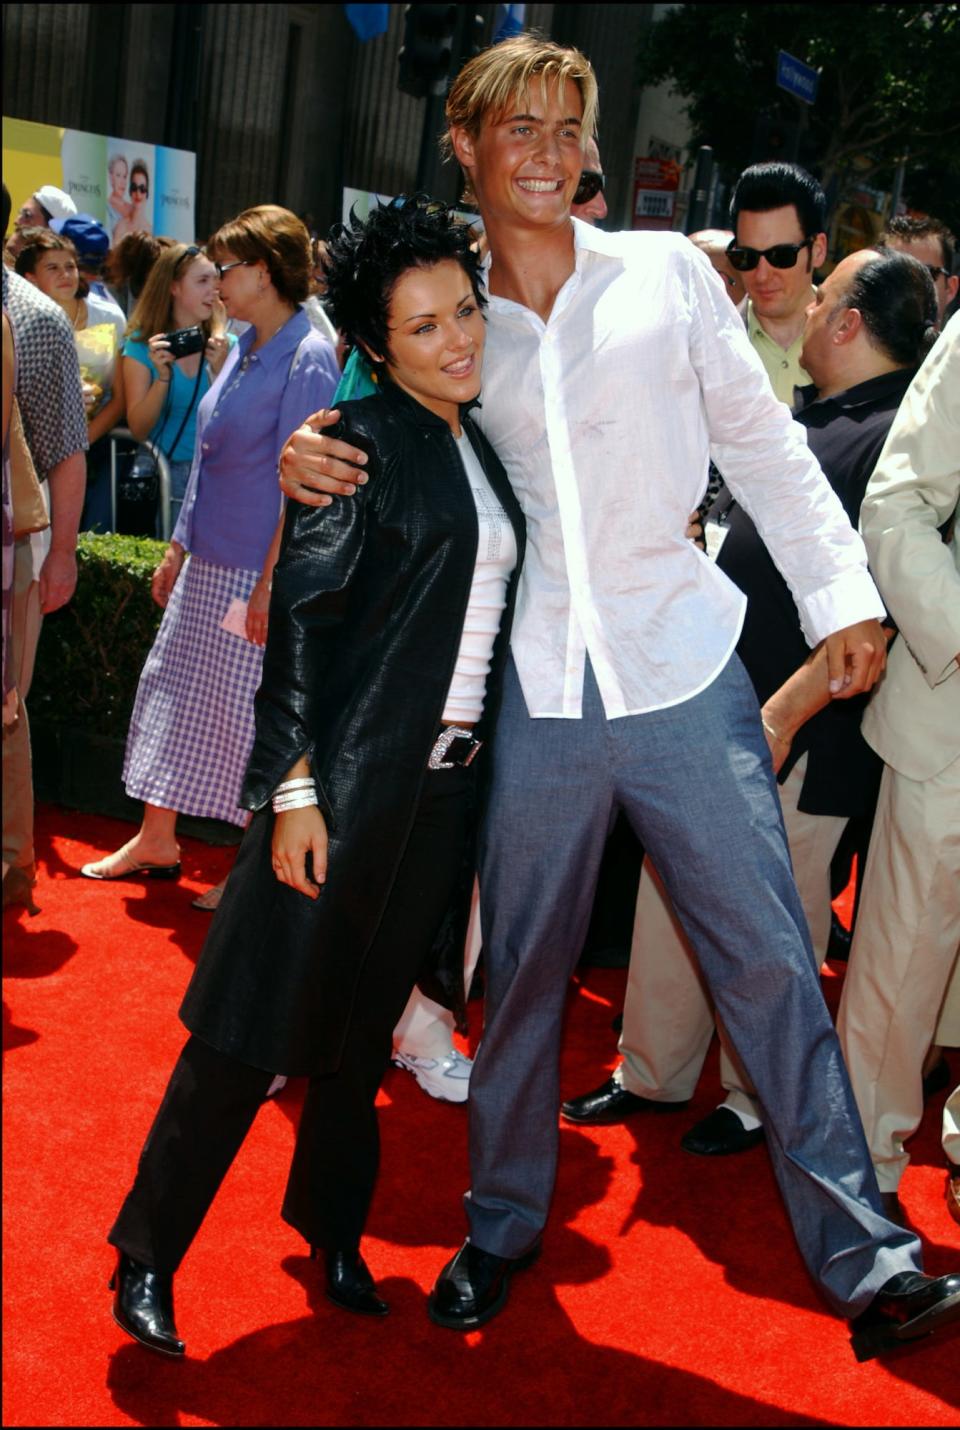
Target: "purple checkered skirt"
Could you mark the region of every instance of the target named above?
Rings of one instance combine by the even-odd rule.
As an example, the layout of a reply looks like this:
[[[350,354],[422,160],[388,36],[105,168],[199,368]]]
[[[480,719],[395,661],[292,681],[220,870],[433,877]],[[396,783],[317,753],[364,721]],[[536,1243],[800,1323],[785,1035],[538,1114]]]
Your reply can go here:
[[[220,624],[234,598],[247,601],[259,573],[213,565],[193,555],[186,563],[176,583],[140,679],[127,742],[123,781],[131,798],[191,815],[218,819],[245,826],[250,814],[238,806],[241,784],[254,739],[254,697],[261,678],[263,649],[221,629]]]

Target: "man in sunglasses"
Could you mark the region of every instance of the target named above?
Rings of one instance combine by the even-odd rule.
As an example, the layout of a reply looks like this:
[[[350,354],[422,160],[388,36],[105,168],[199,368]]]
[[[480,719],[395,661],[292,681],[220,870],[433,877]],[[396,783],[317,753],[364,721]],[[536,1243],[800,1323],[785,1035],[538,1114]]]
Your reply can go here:
[[[735,237],[730,230],[706,229],[688,235],[691,242],[705,253],[714,268],[720,275],[724,282],[728,296],[737,308],[746,297],[742,274],[733,267],[727,251]]]
[[[933,280],[938,303],[940,327],[942,327],[948,310],[956,300],[960,279],[954,272],[955,240],[950,230],[938,219],[928,216],[916,218],[904,215],[892,218],[881,236],[880,246],[907,253],[916,258],[926,266]]]
[[[597,141],[591,137],[584,149],[584,166],[571,207],[571,214],[585,222],[595,225],[607,217],[608,209],[604,195],[605,181]]]
[[[795,387],[808,385],[811,379],[799,364],[806,309],[815,297],[814,272],[824,261],[828,250],[825,229],[826,199],[820,184],[800,167],[778,161],[753,165],[740,176],[731,201],[731,219],[735,236],[726,253],[734,269],[740,274],[747,296],[745,317],[749,338],[763,363],[776,395],[792,408]]]

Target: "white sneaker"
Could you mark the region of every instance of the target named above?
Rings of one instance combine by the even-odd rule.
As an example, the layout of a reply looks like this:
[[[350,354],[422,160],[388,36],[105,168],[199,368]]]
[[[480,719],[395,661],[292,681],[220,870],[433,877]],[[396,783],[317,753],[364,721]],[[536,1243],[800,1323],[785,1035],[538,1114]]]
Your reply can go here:
[[[265,1099],[271,1098],[281,1091],[286,1085],[288,1080],[286,1076],[282,1075],[276,1075],[270,1085],[265,1095]]]
[[[454,1103],[466,1102],[469,1091],[469,1081],[473,1063],[455,1048],[443,1059],[418,1058],[394,1049],[393,1064],[412,1073],[421,1088],[434,1098]]]

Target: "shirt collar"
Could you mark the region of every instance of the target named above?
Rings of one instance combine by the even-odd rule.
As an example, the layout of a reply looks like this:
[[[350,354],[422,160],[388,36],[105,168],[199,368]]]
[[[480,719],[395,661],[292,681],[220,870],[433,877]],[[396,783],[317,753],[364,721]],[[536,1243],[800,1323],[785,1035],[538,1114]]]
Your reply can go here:
[[[767,333],[755,312],[752,300],[748,298],[746,302],[746,321],[748,334],[752,343],[759,339],[768,343],[776,343],[776,341]],[[803,328],[788,349],[783,350],[788,356],[794,353],[798,356],[803,344]]]
[[[816,386],[812,385],[797,389],[800,399],[797,411],[806,411],[815,404],[832,404],[843,410],[879,403],[891,397],[900,398],[909,386],[917,371],[917,366],[892,370],[828,397],[820,398]]]
[[[580,250],[606,253],[612,256],[621,257],[623,252],[622,235],[618,233],[609,234],[571,215],[570,220],[573,226],[575,257],[579,268],[579,254]],[[492,262],[492,252],[488,249],[483,259],[481,267],[485,285],[489,292],[489,275]]]
[[[242,362],[248,359],[259,362],[265,371],[269,372],[280,364],[285,358],[289,359],[311,328],[309,320],[303,309],[299,308],[266,344],[255,353],[250,351],[256,339],[256,331],[252,324],[238,339],[238,359]]]

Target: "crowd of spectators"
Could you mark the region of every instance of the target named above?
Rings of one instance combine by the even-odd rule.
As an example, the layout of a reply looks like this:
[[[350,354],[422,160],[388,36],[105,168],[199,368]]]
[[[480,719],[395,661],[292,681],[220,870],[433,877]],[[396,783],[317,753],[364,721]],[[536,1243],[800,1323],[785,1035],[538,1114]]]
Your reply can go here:
[[[9,240],[10,194],[4,191],[3,354],[3,902],[32,906],[36,876],[27,702],[42,617],[68,603],[75,587],[77,531],[115,528],[118,493],[111,489],[111,432],[126,426],[139,449],[122,477],[122,498],[148,512],[141,528],[169,540],[152,582],[164,618],[143,669],[127,745],[124,786],[145,808],[135,837],[79,871],[88,879],[178,878],[177,813],[247,823],[240,801],[285,512],[276,474],[284,443],[314,413],[342,401],[345,346],[324,305],[324,246],[292,212],[267,204],[245,210],[200,247],[149,233],[139,218],[150,174],[117,156],[113,235],[51,184],[24,199]],[[860,900],[839,1020],[842,1042],[888,1217],[904,1220],[897,1191],[926,1096],[948,1090],[942,1048],[960,1046],[960,902],[957,895],[960,616],[956,516],[960,472],[955,385],[960,342],[954,236],[934,218],[893,217],[878,241],[818,276],[828,258],[825,199],[817,181],[790,164],[751,167],[734,189],[730,228],[690,235],[719,276],[778,399],[791,407],[852,525],[862,525],[877,583],[889,612],[890,671],[875,695],[832,701],[823,649],[810,653],[792,595],[767,551],[763,527],[733,498],[716,469],[689,537],[749,599],[737,648],[757,693],[817,968],[830,951],[831,864],[849,820],[861,821]],[[716,1024],[693,954],[659,874],[637,845],[626,885],[631,906],[640,873],[618,1068],[609,1080],[563,1106],[568,1121],[601,1124],[690,1099]],[[431,1095],[464,1101],[470,1074],[443,1009],[415,994],[396,1035],[398,1059]],[[745,1150],[768,1135],[751,1080],[718,1022],[726,1100],[681,1139],[687,1151],[716,1157]],[[588,225],[608,220],[600,153],[591,137],[573,213]],[[960,1222],[960,1089],[951,1091],[944,1114],[949,1209]],[[170,474],[170,525],[158,505],[158,453]],[[194,902],[202,910],[218,907],[221,885]],[[481,939],[474,927],[467,964],[471,974]]]

